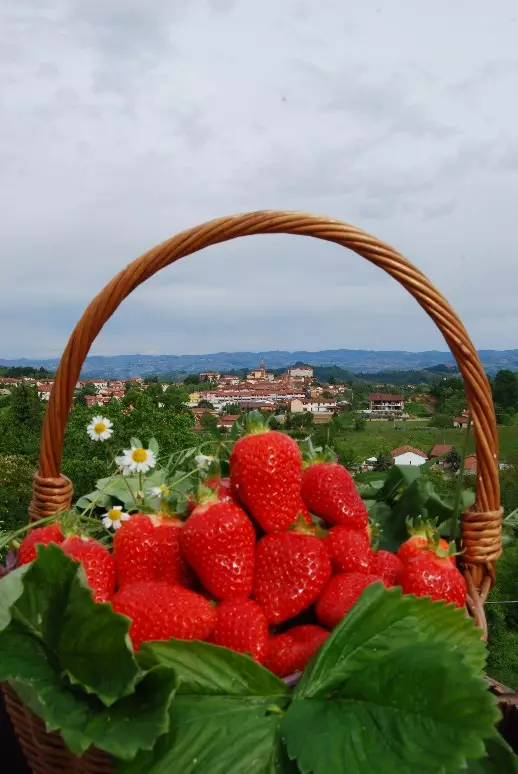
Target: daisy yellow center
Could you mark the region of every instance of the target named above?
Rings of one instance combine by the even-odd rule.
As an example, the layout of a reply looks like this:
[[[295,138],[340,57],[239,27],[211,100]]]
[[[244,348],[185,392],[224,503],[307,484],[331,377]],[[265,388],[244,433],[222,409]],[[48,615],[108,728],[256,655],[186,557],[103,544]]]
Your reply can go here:
[[[99,435],[106,431],[107,428],[104,422],[99,422],[94,425],[94,431]]]
[[[134,462],[139,463],[145,462],[147,459],[148,455],[146,450],[142,448],[136,448],[132,453],[132,458]]]
[[[111,509],[108,514],[109,518],[113,521],[117,521],[119,520],[121,515],[121,511],[117,509]]]

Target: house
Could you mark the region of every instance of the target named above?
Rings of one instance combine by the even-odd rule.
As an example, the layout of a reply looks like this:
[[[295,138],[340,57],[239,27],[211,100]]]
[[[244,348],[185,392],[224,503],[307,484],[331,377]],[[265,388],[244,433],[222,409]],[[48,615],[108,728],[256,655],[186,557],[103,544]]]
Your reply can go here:
[[[264,361],[261,361],[259,369],[249,372],[246,377],[247,381],[273,381],[275,378],[274,374],[266,372],[265,367]]]
[[[427,460],[426,454],[422,451],[410,446],[406,445],[390,451],[391,456],[395,465],[404,466],[412,465],[417,466],[424,464]]]
[[[469,417],[465,415],[455,417],[453,421],[453,427],[456,428],[464,428],[466,427],[468,423]]]
[[[450,453],[453,449],[453,446],[449,444],[436,444],[431,450],[428,455],[429,459],[437,459],[439,465],[445,465],[444,457]]]
[[[404,410],[404,400],[403,395],[380,393],[373,393],[369,395],[370,408],[369,413],[373,416],[379,415],[378,416],[390,414],[402,414]]]
[[[296,413],[309,412],[314,414],[321,413],[329,413],[337,409],[337,401],[330,399],[322,399],[318,398],[312,399],[295,398],[289,402],[290,409],[292,413]]]
[[[475,474],[477,471],[477,459],[476,454],[473,453],[466,455],[464,463],[464,472],[469,473]]]
[[[45,401],[49,401],[52,390],[52,386],[44,385],[46,386],[41,386],[37,388],[38,394],[41,400]]]
[[[217,424],[218,428],[231,428],[235,423],[240,418],[239,415],[226,415],[220,418],[219,417]]]
[[[289,379],[313,379],[313,368],[308,365],[302,365],[302,364],[288,369],[287,374]]]

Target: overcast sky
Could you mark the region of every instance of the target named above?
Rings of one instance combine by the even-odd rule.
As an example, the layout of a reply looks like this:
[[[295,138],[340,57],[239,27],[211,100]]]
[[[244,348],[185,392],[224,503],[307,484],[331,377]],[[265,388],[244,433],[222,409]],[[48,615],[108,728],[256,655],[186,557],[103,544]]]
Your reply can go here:
[[[478,348],[518,348],[518,7],[513,0],[355,0],[49,0],[2,0],[0,12],[0,357],[60,355],[71,329],[92,297],[131,259],[180,230],[214,217],[256,209],[296,209],[324,214],[354,223],[394,245],[429,275],[461,315]],[[166,269],[127,299],[93,346],[92,353],[198,353],[228,350],[358,348],[419,350],[446,347],[430,320],[393,280],[343,248],[309,239],[263,235],[217,246]]]

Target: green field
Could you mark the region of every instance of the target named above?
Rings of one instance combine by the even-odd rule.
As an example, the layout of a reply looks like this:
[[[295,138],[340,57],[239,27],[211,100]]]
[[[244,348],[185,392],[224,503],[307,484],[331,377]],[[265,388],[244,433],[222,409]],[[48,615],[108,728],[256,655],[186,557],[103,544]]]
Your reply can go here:
[[[409,421],[395,425],[390,422],[367,422],[364,430],[357,433],[352,432],[343,436],[343,442],[349,446],[359,458],[364,458],[377,455],[380,451],[388,451],[405,445],[409,445],[428,453],[435,444],[451,444],[461,451],[464,440],[465,430],[451,428],[447,429],[433,428],[426,427],[425,423],[413,421]],[[498,427],[500,443],[500,459],[505,462],[518,458],[518,426]],[[475,451],[473,432],[468,441],[468,452]]]

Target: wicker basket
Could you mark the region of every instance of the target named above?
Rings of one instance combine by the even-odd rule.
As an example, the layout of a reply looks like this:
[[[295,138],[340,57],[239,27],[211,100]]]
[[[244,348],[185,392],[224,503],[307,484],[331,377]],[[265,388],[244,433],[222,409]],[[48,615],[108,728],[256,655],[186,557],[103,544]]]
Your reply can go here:
[[[502,511],[500,504],[498,469],[498,441],[494,409],[489,384],[475,349],[462,323],[444,298],[423,274],[392,248],[353,226],[320,216],[278,211],[263,211],[218,219],[185,231],[154,248],[130,264],[112,280],[88,307],[72,334],[60,362],[45,418],[41,443],[39,470],[34,478],[32,502],[29,509],[30,521],[35,520],[66,510],[72,505],[73,484],[59,472],[66,424],[80,370],[92,344],[104,324],[132,290],[160,270],[181,258],[213,244],[248,235],[281,233],[309,236],[343,245],[362,256],[391,275],[415,298],[440,329],[456,360],[464,381],[474,432],[478,465],[475,507],[462,516],[462,568],[468,585],[468,609],[486,637],[487,629],[483,606],[495,578],[494,564],[501,553],[501,531]],[[24,752],[35,774],[57,774],[61,772],[88,774],[114,774],[108,756],[95,750],[89,751],[80,759],[71,755],[57,733],[47,734],[42,722],[25,707],[8,687],[4,690],[7,708]]]

